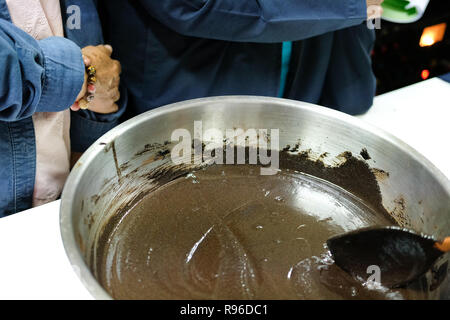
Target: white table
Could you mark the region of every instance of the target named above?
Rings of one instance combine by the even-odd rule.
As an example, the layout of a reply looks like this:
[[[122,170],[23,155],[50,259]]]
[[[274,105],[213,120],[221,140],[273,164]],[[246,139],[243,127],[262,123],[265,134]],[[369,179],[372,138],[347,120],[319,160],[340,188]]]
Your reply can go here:
[[[0,220],[0,299],[93,299],[84,287],[73,270],[66,256],[60,235],[59,222],[59,201],[14,215]],[[390,132],[400,138],[427,157],[450,179],[450,147],[449,141],[450,135],[450,84],[438,78],[434,78],[393,92],[378,96],[371,110],[360,118]]]
[[[444,81],[438,78],[434,78],[379,96],[375,98],[374,106],[365,114],[358,117],[396,136],[408,144],[426,157],[450,179],[450,83]]]

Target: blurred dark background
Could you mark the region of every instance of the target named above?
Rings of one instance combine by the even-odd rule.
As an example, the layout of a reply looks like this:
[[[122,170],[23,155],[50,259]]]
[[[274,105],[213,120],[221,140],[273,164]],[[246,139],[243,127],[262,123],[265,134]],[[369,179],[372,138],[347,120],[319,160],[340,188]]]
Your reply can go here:
[[[392,23],[382,20],[381,25],[381,29],[377,31],[377,40],[372,54],[374,72],[377,78],[377,95],[390,91],[437,76],[439,76],[450,72],[450,0],[431,0],[423,17],[415,23],[405,24]],[[446,22],[446,28],[443,40],[436,43],[430,46],[419,46],[421,37],[425,28]]]

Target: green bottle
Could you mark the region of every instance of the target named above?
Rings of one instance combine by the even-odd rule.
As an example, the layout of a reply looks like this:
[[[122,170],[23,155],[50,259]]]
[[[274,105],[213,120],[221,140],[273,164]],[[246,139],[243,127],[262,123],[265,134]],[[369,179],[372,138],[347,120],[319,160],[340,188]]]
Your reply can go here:
[[[416,21],[420,19],[423,15],[428,5],[429,0],[384,0],[382,5],[383,9],[383,13],[382,18],[387,21],[399,23],[411,23]]]

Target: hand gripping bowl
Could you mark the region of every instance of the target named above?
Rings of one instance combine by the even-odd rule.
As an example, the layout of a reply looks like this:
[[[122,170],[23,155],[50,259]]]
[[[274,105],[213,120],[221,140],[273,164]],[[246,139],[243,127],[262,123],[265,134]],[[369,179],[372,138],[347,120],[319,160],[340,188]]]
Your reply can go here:
[[[400,225],[439,238],[447,237],[450,229],[450,184],[448,179],[420,154],[398,139],[351,116],[322,107],[300,102],[274,98],[242,96],[208,98],[182,102],[159,108],[140,115],[122,124],[101,137],[82,157],[75,166],[66,184],[62,197],[60,220],[62,239],[70,261],[86,288],[96,299],[112,299],[96,278],[95,266],[96,248],[99,236],[107,221],[121,211],[125,210],[143,194],[156,187],[148,177],[149,172],[165,173],[162,169],[170,163],[171,134],[180,127],[194,133],[194,121],[202,121],[203,132],[212,127],[222,131],[239,128],[246,130],[252,128],[279,129],[279,148],[298,145],[296,152],[307,151],[311,158],[326,154],[324,161],[329,167],[344,152],[350,152],[373,169],[379,186],[383,206]],[[450,284],[446,275],[448,267],[448,255],[434,268],[441,273],[439,283],[433,288],[435,298],[447,298]]]

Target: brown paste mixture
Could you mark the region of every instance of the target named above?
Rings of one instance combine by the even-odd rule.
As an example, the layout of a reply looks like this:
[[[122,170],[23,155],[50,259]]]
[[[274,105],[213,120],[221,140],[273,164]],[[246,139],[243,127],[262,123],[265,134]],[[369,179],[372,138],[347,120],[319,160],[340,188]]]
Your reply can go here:
[[[347,154],[347,160],[338,170],[311,163],[305,158],[283,155],[281,160],[282,170],[275,176],[261,176],[259,166],[241,165],[217,165],[195,171],[171,181],[146,196],[129,211],[111,221],[97,245],[97,277],[105,289],[116,299],[399,299],[426,298],[426,292],[412,288],[394,290],[372,287],[363,282],[355,280],[334,265],[325,243],[329,237],[359,228],[376,225],[393,225],[393,220],[382,210],[378,186],[374,177],[365,163]]]

